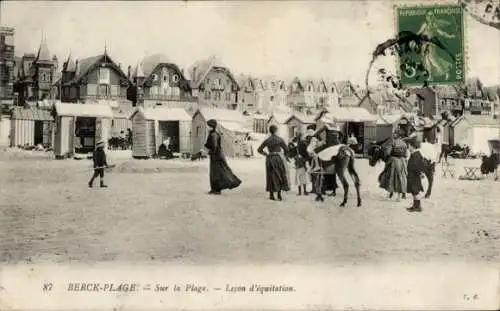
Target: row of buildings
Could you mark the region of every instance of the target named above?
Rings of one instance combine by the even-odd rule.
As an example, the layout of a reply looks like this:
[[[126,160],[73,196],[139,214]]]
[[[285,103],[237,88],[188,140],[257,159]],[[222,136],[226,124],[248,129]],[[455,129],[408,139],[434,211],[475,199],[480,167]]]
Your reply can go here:
[[[404,96],[381,86],[375,89],[365,90],[349,81],[332,82],[320,79],[303,79],[298,77],[288,80],[271,77],[234,76],[230,69],[214,57],[196,62],[185,71],[162,54],[152,55],[125,69],[111,57],[105,48],[102,54],[77,60],[70,55],[60,63],[56,56],[51,55],[46,40],[42,40],[36,53],[15,57],[13,39],[14,30],[2,29],[1,64],[3,72],[9,73],[2,76],[2,103],[9,108],[4,111],[0,125],[0,145],[19,146],[43,144],[54,149],[61,156],[80,151],[84,152],[92,149],[96,139],[106,139],[132,127],[136,140],[145,142],[147,152],[135,150],[147,157],[154,155],[157,145],[167,136],[191,142],[179,150],[198,151],[205,134],[204,126],[187,124],[199,124],[195,120],[199,114],[205,119],[208,114],[220,121],[227,140],[226,147],[234,149],[233,155],[238,154],[237,144],[245,132],[265,133],[270,123],[278,125],[284,138],[289,138],[312,123],[338,123],[346,135],[353,134],[362,142],[375,139],[404,114],[415,113],[433,120],[436,125],[442,111],[448,111],[455,117],[476,115],[479,123],[498,123],[494,116],[498,110],[500,87],[485,88],[478,79],[472,79],[464,87],[427,87],[416,89]],[[364,145],[358,152],[367,151]]]
[[[174,102],[195,101],[202,106],[238,110],[242,112],[268,114],[280,107],[290,107],[297,111],[308,112],[316,112],[324,108],[342,105],[356,105],[365,94],[360,86],[347,81],[333,81],[304,78],[281,79],[276,77],[257,77],[249,75],[234,75],[228,67],[215,57],[198,61],[185,70],[162,54],[151,55],[139,61],[136,65],[123,68],[104,50],[103,54],[81,59],[76,59],[70,55],[62,61],[50,53],[47,41],[43,38],[36,53],[27,53],[17,58],[14,53],[14,29],[3,27],[0,33],[2,38],[0,59],[2,66],[6,66],[2,73],[2,103],[19,105],[51,99],[77,103],[92,103],[98,101],[105,101],[116,105],[129,101],[134,106],[170,105]]]

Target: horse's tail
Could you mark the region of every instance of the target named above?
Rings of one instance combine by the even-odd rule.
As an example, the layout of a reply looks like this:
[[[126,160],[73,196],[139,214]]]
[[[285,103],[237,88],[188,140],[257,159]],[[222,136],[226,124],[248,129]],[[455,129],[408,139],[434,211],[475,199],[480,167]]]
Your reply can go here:
[[[347,169],[352,178],[355,185],[359,186],[360,184],[360,179],[358,174],[355,168],[354,163],[355,159],[354,156],[350,156],[349,159],[347,167]]]

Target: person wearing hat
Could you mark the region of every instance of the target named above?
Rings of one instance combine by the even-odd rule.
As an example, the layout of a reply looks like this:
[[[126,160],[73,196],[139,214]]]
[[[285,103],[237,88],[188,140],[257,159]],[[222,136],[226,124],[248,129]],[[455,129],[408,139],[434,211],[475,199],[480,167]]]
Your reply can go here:
[[[234,174],[227,163],[221,144],[221,136],[217,131],[217,122],[213,119],[207,120],[207,125],[210,129],[205,146],[208,150],[210,158],[209,172],[210,176],[210,189],[209,194],[214,195],[220,195],[222,190],[237,188],[241,183],[241,180]]]
[[[103,140],[99,140],[96,145],[95,149],[93,153],[93,162],[94,172],[88,184],[88,186],[92,189],[94,180],[98,177],[100,177],[100,186],[101,188],[105,188],[108,186],[104,184],[104,168],[108,166],[104,149],[104,142]]]
[[[412,194],[413,198],[413,205],[407,209],[410,212],[421,212],[422,208],[420,198],[420,193],[424,191],[421,175],[422,176],[425,165],[424,158],[421,153],[419,149],[421,145],[421,141],[417,135],[413,135],[406,140],[408,144],[410,152],[410,156],[408,160],[407,169],[408,173],[407,178],[407,193]]]

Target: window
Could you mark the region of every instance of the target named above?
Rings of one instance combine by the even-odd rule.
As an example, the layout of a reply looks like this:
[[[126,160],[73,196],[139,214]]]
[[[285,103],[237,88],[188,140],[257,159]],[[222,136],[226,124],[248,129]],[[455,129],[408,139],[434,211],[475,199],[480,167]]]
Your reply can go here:
[[[97,85],[93,84],[88,84],[87,87],[87,95],[97,95]]]
[[[174,76],[173,74],[173,82],[177,83],[178,81],[179,83],[180,77],[179,79],[179,75],[175,74]]]
[[[274,100],[274,96],[270,96],[270,101],[273,102]]]
[[[218,81],[218,86],[222,86],[222,79],[219,78]]]
[[[110,84],[110,70],[107,68],[99,68],[99,84]]]
[[[110,95],[109,94],[109,86],[106,84],[100,84],[99,87],[99,95],[104,96]]]
[[[280,84],[280,90],[283,90],[284,89],[284,85],[282,84]]]
[[[157,81],[158,80],[158,76],[155,74],[152,75],[152,80],[155,81]]]
[[[308,87],[308,91],[311,92],[312,90],[312,88],[310,84]]]
[[[168,82],[168,76],[166,75],[163,76],[163,81],[166,82]]]
[[[201,127],[199,126],[197,126],[196,129],[196,135],[197,137],[200,136],[200,131]]]
[[[119,96],[119,86],[117,85],[112,85],[111,88],[111,96]]]
[[[225,92],[225,100],[227,101],[231,100],[231,93],[227,92],[226,94]]]

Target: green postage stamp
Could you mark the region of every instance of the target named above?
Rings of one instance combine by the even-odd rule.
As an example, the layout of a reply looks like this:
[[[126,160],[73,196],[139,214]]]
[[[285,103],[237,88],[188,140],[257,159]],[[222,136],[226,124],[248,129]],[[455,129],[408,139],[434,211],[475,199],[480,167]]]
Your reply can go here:
[[[426,80],[429,85],[442,85],[459,84],[465,81],[464,21],[463,7],[456,5],[435,5],[429,6],[396,7],[397,30],[400,36],[403,34],[415,39],[405,43],[407,47],[399,48],[399,67],[401,75],[401,83],[406,86],[421,86]]]

